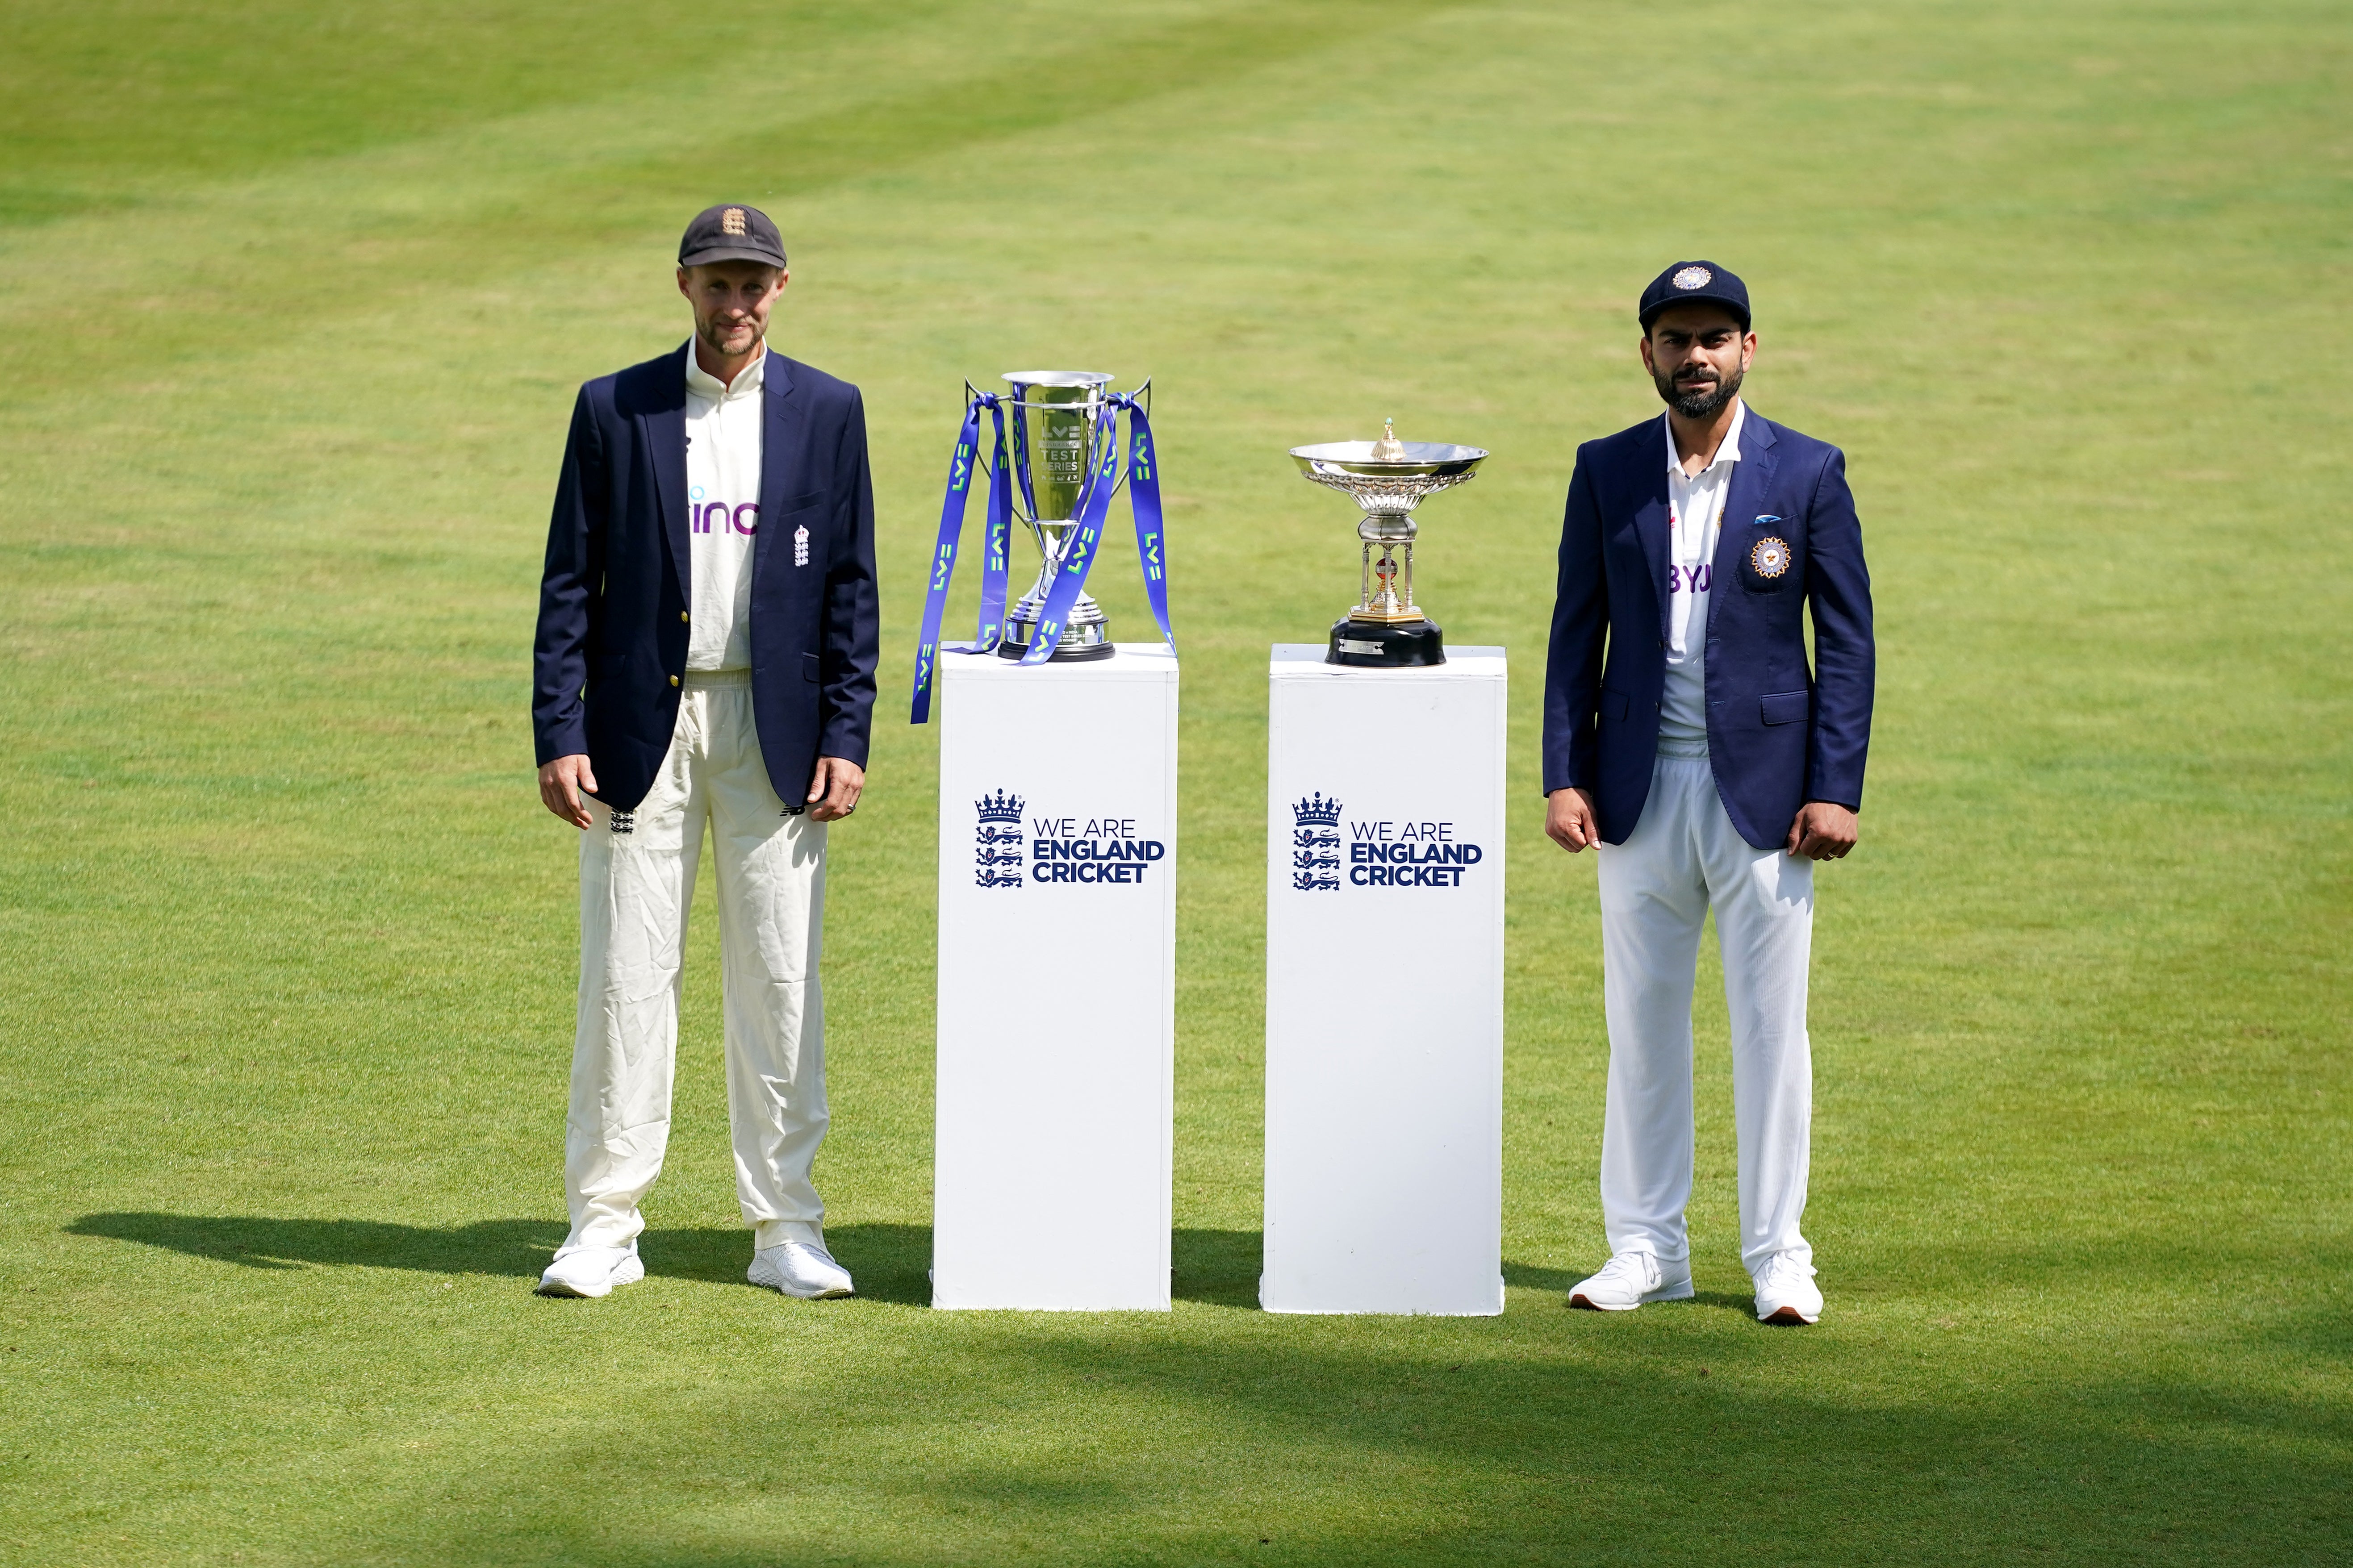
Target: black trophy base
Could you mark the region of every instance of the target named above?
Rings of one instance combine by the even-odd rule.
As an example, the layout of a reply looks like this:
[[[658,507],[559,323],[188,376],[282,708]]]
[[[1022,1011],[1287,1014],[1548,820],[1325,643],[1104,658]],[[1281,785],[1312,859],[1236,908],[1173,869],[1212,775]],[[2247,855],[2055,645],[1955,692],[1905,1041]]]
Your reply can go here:
[[[1333,626],[1325,663],[1361,668],[1409,668],[1440,666],[1445,663],[1441,627],[1428,619],[1409,623],[1366,622],[1345,617]]]
[[[1046,661],[1050,663],[1086,662],[1110,658],[1115,655],[1115,647],[1110,640],[1075,646],[1067,635]],[[1028,639],[1018,643],[1008,640],[999,642],[996,651],[998,657],[1017,660],[1027,655],[1031,645]]]

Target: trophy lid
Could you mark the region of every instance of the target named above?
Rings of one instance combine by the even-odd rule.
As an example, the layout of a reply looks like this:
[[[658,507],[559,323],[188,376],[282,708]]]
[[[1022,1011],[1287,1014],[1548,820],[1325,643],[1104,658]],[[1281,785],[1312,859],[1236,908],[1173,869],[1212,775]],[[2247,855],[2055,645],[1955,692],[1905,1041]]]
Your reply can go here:
[[[1061,388],[1099,388],[1106,385],[1115,378],[1112,373],[1057,371],[1020,371],[1002,374],[1000,378],[1018,388],[1039,386]]]

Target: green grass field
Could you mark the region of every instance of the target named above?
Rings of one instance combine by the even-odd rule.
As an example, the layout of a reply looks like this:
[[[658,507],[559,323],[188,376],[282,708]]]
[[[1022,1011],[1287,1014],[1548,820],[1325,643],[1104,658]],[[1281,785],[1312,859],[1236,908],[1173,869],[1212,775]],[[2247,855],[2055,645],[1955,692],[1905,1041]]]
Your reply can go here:
[[[1680,5],[911,0],[664,15],[606,2],[214,6],[11,0],[0,17],[0,1558],[11,1563],[533,1564],[2340,1563],[2353,1557],[2353,1076],[2348,1050],[2353,514],[2342,374],[2353,353],[2353,14],[2333,2]],[[667,260],[687,215],[725,198],[774,212],[796,259],[777,344],[865,387],[882,519],[886,658],[869,806],[835,837],[828,976],[835,1132],[818,1170],[860,1299],[810,1307],[749,1289],[724,1142],[712,910],[697,923],[670,1167],[649,1205],[647,1283],[594,1305],[529,1294],[565,1225],[559,1164],[575,957],[572,835],[535,803],[525,694],[539,547],[573,387],[684,336]],[[1534,762],[1552,543],[1576,442],[1651,416],[1630,301],[1664,261],[1695,253],[1743,272],[1759,300],[1756,407],[1846,448],[1875,571],[1883,674],[1862,849],[1821,877],[1812,1235],[1830,1309],[1815,1331],[1761,1331],[1736,1255],[1723,1003],[1704,974],[1696,1302],[1617,1318],[1563,1310],[1562,1289],[1603,1253],[1594,1185],[1604,1063],[1591,868],[1544,842]],[[1045,361],[1155,375],[1185,680],[1175,1313],[934,1315],[927,1301],[935,732],[902,723],[920,580],[962,380]],[[1346,508],[1293,475],[1286,446],[1373,434],[1389,414],[1406,436],[1492,447],[1479,482],[1427,508],[1420,588],[1455,642],[1508,644],[1515,682],[1504,1194],[1510,1310],[1494,1321],[1272,1319],[1257,1312],[1265,645],[1317,637],[1354,586]],[[1096,580],[1126,636],[1149,625],[1132,569],[1114,555]]]

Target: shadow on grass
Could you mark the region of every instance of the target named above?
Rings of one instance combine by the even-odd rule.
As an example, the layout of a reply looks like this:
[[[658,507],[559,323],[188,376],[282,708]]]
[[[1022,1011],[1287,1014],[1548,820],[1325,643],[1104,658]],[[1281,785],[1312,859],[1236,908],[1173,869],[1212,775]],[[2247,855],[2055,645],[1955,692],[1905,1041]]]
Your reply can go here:
[[[317,1266],[373,1267],[439,1274],[536,1279],[565,1236],[564,1221],[521,1218],[485,1220],[445,1228],[354,1219],[323,1220],[247,1215],[216,1216],[134,1212],[85,1215],[64,1227],[66,1234],[137,1243],[257,1269],[290,1270]],[[917,1306],[929,1302],[930,1226],[865,1223],[828,1228],[828,1244],[857,1277],[861,1297]],[[639,1253],[649,1276],[740,1285],[751,1256],[750,1233],[744,1227],[653,1227],[639,1237]]]
[[[438,1274],[536,1278],[565,1237],[564,1221],[522,1218],[493,1219],[441,1228],[356,1219],[331,1220],[131,1212],[84,1215],[64,1227],[65,1234],[136,1243],[258,1269],[297,1269],[312,1266],[374,1267]],[[921,1306],[930,1302],[931,1226],[907,1224],[865,1223],[828,1227],[828,1245],[856,1277],[865,1300]],[[1256,1308],[1263,1244],[1261,1231],[1179,1227],[1172,1235],[1172,1291],[1176,1300],[1214,1306]],[[651,1227],[639,1237],[639,1253],[649,1276],[719,1284],[741,1283],[750,1255],[749,1234],[744,1227]],[[1509,1286],[1566,1292],[1578,1276],[1566,1270],[1507,1262],[1503,1271]],[[1747,1298],[1711,1292],[1698,1298],[1701,1305],[1749,1310]]]

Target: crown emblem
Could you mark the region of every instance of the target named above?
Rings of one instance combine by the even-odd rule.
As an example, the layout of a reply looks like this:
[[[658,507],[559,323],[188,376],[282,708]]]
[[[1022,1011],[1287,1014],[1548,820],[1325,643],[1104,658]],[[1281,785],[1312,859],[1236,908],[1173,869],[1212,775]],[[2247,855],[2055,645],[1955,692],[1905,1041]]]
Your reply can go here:
[[[1022,797],[1008,795],[1001,789],[993,795],[985,795],[976,803],[979,819],[983,823],[1019,823],[1024,804]]]
[[[1335,799],[1326,799],[1319,793],[1298,803],[1293,806],[1296,827],[1312,826],[1337,827],[1343,805]]]
[[[1671,280],[1676,288],[1686,290],[1694,289],[1704,286],[1712,280],[1712,273],[1706,267],[1690,266],[1678,270]]]
[[[728,207],[722,214],[722,227],[724,234],[734,236],[742,236],[747,232],[744,209],[739,207]]]

